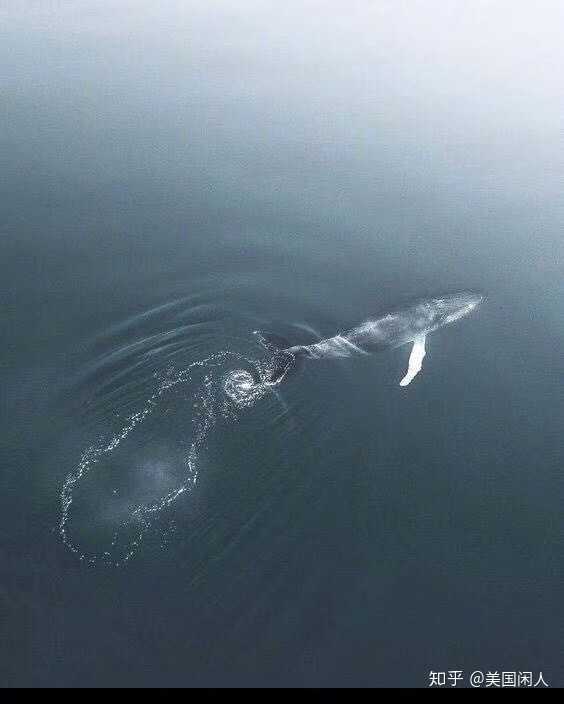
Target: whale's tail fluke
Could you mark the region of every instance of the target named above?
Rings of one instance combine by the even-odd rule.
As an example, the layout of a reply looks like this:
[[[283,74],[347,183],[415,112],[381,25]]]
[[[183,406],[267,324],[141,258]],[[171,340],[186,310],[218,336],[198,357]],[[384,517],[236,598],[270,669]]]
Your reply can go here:
[[[280,352],[290,348],[292,345],[288,340],[281,336],[264,331],[256,330],[254,333],[260,345],[269,352]]]
[[[293,347],[290,342],[281,336],[267,332],[257,330],[253,332],[259,343],[270,355],[264,366],[264,374],[266,379],[266,383],[273,385],[279,384],[283,380],[290,374],[298,371],[301,367],[301,361],[303,356],[300,352],[299,347]]]

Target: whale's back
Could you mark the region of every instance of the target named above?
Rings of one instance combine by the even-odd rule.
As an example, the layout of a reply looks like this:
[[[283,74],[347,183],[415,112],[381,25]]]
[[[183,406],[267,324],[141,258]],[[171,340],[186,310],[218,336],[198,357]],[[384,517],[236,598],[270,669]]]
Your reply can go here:
[[[393,313],[374,320],[369,320],[354,328],[309,346],[290,348],[289,352],[297,352],[301,349],[308,357],[318,359],[325,358],[346,357],[369,354],[408,343],[419,333],[419,327],[415,322],[413,316],[403,313]]]

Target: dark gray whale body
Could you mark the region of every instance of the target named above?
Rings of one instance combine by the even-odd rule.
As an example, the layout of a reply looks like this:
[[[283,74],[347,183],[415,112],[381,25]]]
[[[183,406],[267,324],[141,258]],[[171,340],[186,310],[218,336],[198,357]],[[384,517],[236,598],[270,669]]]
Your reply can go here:
[[[261,344],[273,356],[264,367],[261,382],[270,385],[278,384],[303,361],[312,360],[350,357],[370,354],[386,349],[398,347],[410,343],[414,343],[407,373],[400,383],[404,386],[408,385],[420,370],[425,351],[425,338],[429,333],[469,315],[483,300],[483,295],[470,291],[464,291],[421,300],[405,309],[389,313],[373,320],[369,320],[354,328],[310,345],[292,345],[278,336],[259,331],[255,332]]]

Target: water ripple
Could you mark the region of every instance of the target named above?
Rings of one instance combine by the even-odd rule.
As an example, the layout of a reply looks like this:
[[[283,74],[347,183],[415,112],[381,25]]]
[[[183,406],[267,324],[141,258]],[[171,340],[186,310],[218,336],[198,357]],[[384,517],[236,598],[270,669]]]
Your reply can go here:
[[[284,400],[278,388],[267,383],[268,360],[251,333],[259,321],[194,298],[179,300],[150,309],[114,326],[91,341],[91,360],[73,380],[73,395],[83,399],[81,410],[96,439],[83,451],[76,467],[65,479],[60,494],[61,509],[59,531],[63,543],[83,561],[89,564],[123,565],[137,554],[148,532],[156,528],[164,533],[171,522],[171,510],[181,497],[193,492],[205,460],[205,450],[210,439],[220,437],[219,428],[240,420],[245,411],[245,432],[260,436],[269,426],[276,427],[283,433],[295,431],[290,404]],[[247,413],[258,401],[262,401],[260,414]]]

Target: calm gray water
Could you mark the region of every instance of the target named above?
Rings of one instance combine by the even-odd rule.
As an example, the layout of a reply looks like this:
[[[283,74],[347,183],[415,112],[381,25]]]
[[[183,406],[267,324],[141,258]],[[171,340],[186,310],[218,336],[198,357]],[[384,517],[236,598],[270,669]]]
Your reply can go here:
[[[4,686],[427,686],[429,670],[542,671],[549,684],[562,686],[563,568],[564,193],[562,4],[555,2],[285,2],[79,1],[50,3],[5,1],[1,5],[0,219],[2,292],[0,538],[0,684]],[[420,297],[463,288],[485,290],[488,302],[470,318],[430,336],[423,373],[406,390],[398,387],[410,351],[403,347],[371,358],[311,364],[273,393],[230,415],[220,406],[221,376],[262,356],[251,332],[260,327],[305,344]],[[69,546],[60,538],[61,491],[83,462],[89,469],[75,488],[66,526]],[[147,413],[113,451],[96,455],[139,414]],[[178,497],[174,493],[186,480],[187,456],[198,481]]]

